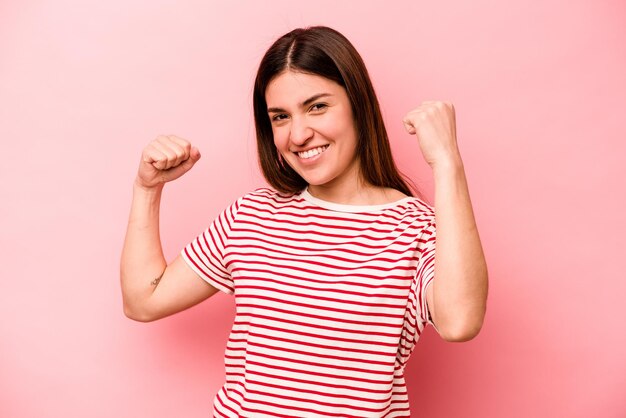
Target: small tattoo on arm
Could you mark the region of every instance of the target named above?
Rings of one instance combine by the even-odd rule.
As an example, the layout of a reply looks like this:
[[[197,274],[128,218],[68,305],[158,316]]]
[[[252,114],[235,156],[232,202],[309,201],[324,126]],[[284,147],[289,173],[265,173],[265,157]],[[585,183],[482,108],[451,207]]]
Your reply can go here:
[[[151,283],[151,285],[157,286],[159,283],[162,277],[162,275],[154,279]]]

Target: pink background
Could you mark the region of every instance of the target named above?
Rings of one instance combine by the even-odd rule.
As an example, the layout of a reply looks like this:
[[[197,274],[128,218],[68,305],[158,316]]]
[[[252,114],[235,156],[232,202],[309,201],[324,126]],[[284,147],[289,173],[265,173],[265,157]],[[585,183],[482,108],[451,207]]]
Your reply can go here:
[[[151,324],[136,323],[123,316],[119,280],[119,260],[131,198],[131,187],[142,148],[158,134],[177,134],[194,142],[204,157],[188,175],[165,188],[162,213],[162,235],[168,260],[207,225],[217,213],[239,195],[263,184],[257,169],[251,108],[252,79],[262,54],[276,37],[297,26],[323,24],[335,27],[351,39],[367,63],[382,104],[398,162],[432,200],[433,181],[415,140],[402,131],[401,117],[424,99],[450,100],[456,105],[459,140],[490,271],[490,298],[482,334],[468,343],[445,343],[428,327],[407,370],[413,411],[415,417],[626,417],[625,237],[626,168],[626,7],[622,1],[431,1],[359,2],[44,1],[0,1],[0,256],[0,416],[26,418],[68,417],[209,417],[212,398],[223,380],[223,352],[233,313],[233,299],[223,294],[180,314]]]

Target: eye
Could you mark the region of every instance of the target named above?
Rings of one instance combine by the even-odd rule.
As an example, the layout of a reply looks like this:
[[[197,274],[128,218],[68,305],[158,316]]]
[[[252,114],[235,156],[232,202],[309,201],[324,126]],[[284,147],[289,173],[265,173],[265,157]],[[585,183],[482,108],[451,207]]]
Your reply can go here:
[[[288,116],[285,114],[276,114],[271,117],[272,122],[273,121],[277,121],[275,122],[281,121],[287,118]]]
[[[327,104],[323,103],[317,103],[313,105],[312,105],[310,109],[310,110],[314,112],[318,112],[323,110],[328,107]]]

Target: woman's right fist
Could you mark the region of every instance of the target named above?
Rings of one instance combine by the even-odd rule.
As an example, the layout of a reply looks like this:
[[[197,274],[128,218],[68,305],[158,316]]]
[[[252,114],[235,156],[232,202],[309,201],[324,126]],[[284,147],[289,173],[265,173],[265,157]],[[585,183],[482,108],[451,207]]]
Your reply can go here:
[[[151,188],[161,186],[167,182],[177,179],[191,169],[196,162],[200,159],[200,152],[187,141],[181,138],[171,135],[165,136],[161,135],[147,145],[143,150],[136,181],[139,186],[146,188]]]

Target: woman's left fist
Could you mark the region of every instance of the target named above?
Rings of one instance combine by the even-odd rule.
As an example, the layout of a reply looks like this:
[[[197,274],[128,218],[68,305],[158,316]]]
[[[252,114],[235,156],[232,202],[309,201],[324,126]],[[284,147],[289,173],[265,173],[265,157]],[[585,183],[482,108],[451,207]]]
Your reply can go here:
[[[432,167],[439,163],[444,163],[451,160],[456,161],[460,160],[456,137],[455,109],[452,103],[437,101],[424,101],[421,105],[407,114],[403,119],[403,123],[405,128],[409,134],[417,136],[421,151],[427,163]]]

